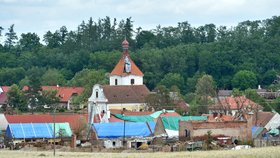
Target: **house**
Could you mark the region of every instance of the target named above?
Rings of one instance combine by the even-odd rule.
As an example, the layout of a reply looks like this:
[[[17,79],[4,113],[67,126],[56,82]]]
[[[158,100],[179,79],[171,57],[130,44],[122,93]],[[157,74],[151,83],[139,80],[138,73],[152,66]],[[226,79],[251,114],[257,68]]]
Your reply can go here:
[[[4,114],[0,114],[0,131],[2,131],[6,130],[7,126],[8,126],[8,122]]]
[[[218,136],[229,137],[235,140],[252,140],[252,117],[248,117],[247,120],[243,121],[234,121],[236,120],[230,121],[224,121],[210,122],[206,120],[204,121],[198,121],[180,120],[179,123],[179,140],[197,140],[201,138],[203,138],[203,136],[207,135],[208,131],[211,131],[211,135],[214,136]]]
[[[57,95],[56,95],[59,99],[59,107],[70,109],[72,108],[71,105],[71,100],[73,96],[76,96],[81,94],[84,90],[84,88],[82,87],[70,87],[52,86],[42,86],[42,91],[57,91]],[[23,90],[27,91],[29,87],[25,86],[24,85]]]
[[[179,121],[181,120],[185,120],[189,121],[192,120],[201,121],[209,119],[206,117],[208,116],[172,116],[168,117],[159,117],[159,118],[156,123],[155,132],[154,131],[155,136],[160,136],[174,137],[178,137],[179,135]]]
[[[84,88],[82,87],[68,87],[52,86],[42,86],[42,90],[45,91],[49,90],[56,91],[57,91],[57,98],[58,96],[60,100],[59,105],[60,103],[60,107],[67,108],[68,110],[72,108],[71,101],[72,97],[75,96],[80,95],[84,90]]]
[[[0,107],[4,106],[2,105],[7,105],[8,101],[7,92],[9,91],[10,87],[8,86],[0,86]]]
[[[144,74],[137,66],[130,57],[128,50],[129,44],[127,40],[122,41],[123,52],[122,56],[110,74],[110,85],[101,85],[97,84],[93,86],[92,94],[88,100],[88,105],[89,121],[92,122],[93,116],[98,115],[101,122],[107,122],[110,117],[110,109],[122,109],[134,111],[140,111],[145,109],[146,105],[145,101],[145,97],[150,94],[149,90],[143,83],[143,78]]]
[[[121,148],[119,147],[133,148],[131,147],[137,148],[144,143],[148,144],[148,141],[151,141],[154,131],[155,127],[155,122],[129,122],[123,121],[125,122],[104,123],[94,123],[92,126],[92,131],[94,136],[94,140],[98,140],[103,141],[103,146],[105,146],[105,148]]]
[[[210,105],[209,108],[209,112],[210,114],[217,113],[221,113],[234,116],[237,112],[246,112],[244,113],[253,112],[258,112],[263,110],[263,107],[261,106],[249,99],[244,96],[240,96],[236,97],[231,96],[220,100],[220,101],[213,105]]]
[[[253,115],[253,123],[255,126],[262,127],[269,131],[269,130],[273,129],[277,129],[280,125],[280,117],[279,113],[269,112],[258,112],[257,114]]]
[[[276,98],[280,96],[280,91],[274,92],[264,89],[262,89],[260,85],[259,85],[257,89],[255,89],[258,95],[268,100],[276,99]],[[218,98],[220,99],[224,99],[224,98],[232,96],[232,90],[219,90],[218,93]]]

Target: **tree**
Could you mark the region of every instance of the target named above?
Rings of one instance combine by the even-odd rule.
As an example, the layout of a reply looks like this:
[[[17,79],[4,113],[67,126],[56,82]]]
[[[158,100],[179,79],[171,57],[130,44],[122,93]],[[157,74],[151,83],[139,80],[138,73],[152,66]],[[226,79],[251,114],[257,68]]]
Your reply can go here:
[[[247,98],[258,104],[263,106],[265,108],[262,110],[266,111],[270,111],[272,110],[270,106],[266,103],[265,99],[259,95],[255,89],[246,89],[244,92],[244,93],[246,97]]]
[[[7,94],[8,100],[8,105],[12,107],[15,110],[16,109],[22,112],[26,112],[28,108],[27,107],[27,101],[24,95],[24,92],[15,84],[13,84],[10,88],[10,89]]]
[[[146,95],[145,102],[146,102],[148,107],[151,108],[153,108],[155,110],[170,109],[174,109],[175,107],[174,103],[171,97],[170,98],[170,93],[168,89],[165,86],[161,85],[159,86],[157,86],[154,91],[156,92],[154,93],[152,93],[147,96]]]
[[[2,32],[4,29],[1,25],[0,28],[0,38],[1,40]],[[0,45],[1,45],[1,44],[0,43]]]
[[[44,74],[41,79],[41,84],[44,85],[52,86],[61,85],[65,85],[66,83],[66,81],[63,75],[59,70],[55,69],[48,69]]]
[[[43,104],[42,105],[43,100],[42,95],[39,93],[42,92],[40,81],[40,77],[41,77],[43,72],[42,69],[41,69],[37,67],[32,67],[27,73],[29,81],[28,88],[26,92],[28,99],[28,104],[31,111],[33,115],[35,109],[40,109]]]
[[[59,103],[60,99],[57,95],[57,91],[55,90],[46,90],[42,91],[42,104],[47,105],[47,106],[53,108],[51,109],[57,108],[56,105],[57,107],[57,103]]]
[[[238,71],[234,76],[232,80],[232,86],[235,88],[239,88],[237,89],[244,90],[250,88],[255,88],[257,84],[257,78],[255,73],[251,71],[245,70],[240,70],[242,71]]]
[[[43,41],[45,41],[45,42],[49,48],[59,48],[57,47],[61,46],[61,40],[60,33],[61,32],[57,31],[53,33],[50,31],[49,31],[42,37],[44,38]]]
[[[11,48],[16,42],[14,41],[18,39],[18,38],[15,32],[14,31],[14,25],[13,23],[10,27],[9,29],[8,27],[8,32],[5,34],[6,38],[5,45],[9,48]]]
[[[0,83],[3,85],[11,85],[19,82],[19,81],[23,79],[26,74],[25,75],[25,71],[24,69],[20,67],[15,67],[17,68],[4,68],[0,69]]]
[[[21,34],[21,39],[19,40],[19,44],[22,50],[25,51],[31,51],[40,47],[41,46],[40,41],[40,40],[39,36],[35,33],[30,33],[24,34],[25,33]]]
[[[272,84],[275,80],[276,79],[277,73],[275,70],[269,70],[265,72],[262,78],[262,84],[267,85],[268,85]]]
[[[198,97],[200,101],[200,107],[198,109],[199,113],[208,113],[209,96],[210,97],[216,96],[215,95],[216,91],[216,87],[213,79],[212,76],[208,75],[203,75],[198,81],[196,85],[196,90],[195,92]]]
[[[180,74],[176,73],[169,73],[167,74],[166,74],[162,80],[161,80],[159,84],[162,85],[166,86],[167,88],[171,88],[172,86],[176,86],[180,89],[183,89],[184,81],[184,79]]]
[[[107,78],[104,71],[102,70],[87,69],[83,69],[83,70],[75,74],[75,76],[69,81],[68,85],[75,86],[81,86],[85,88],[85,89],[82,94],[76,97],[75,96],[74,104],[78,104],[85,102],[88,97],[90,96],[93,85],[98,83],[100,84],[104,84],[108,83]]]

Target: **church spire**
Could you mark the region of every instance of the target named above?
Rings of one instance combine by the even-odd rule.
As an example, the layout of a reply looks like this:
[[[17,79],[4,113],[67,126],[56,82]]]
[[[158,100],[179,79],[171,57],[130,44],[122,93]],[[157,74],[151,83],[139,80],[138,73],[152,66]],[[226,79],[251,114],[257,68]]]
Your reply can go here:
[[[125,37],[125,39],[122,43],[123,53],[127,54],[128,53],[129,43],[126,39]]]

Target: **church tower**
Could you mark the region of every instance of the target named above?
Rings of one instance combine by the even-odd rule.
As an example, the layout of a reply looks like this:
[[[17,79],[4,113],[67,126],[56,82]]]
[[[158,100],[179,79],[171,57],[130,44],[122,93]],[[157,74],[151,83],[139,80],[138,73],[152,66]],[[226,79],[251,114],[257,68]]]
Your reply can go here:
[[[121,58],[115,67],[110,74],[110,86],[119,85],[143,85],[143,78],[144,74],[143,73],[131,59],[128,51],[129,45],[128,41],[125,39],[122,43],[123,53]]]

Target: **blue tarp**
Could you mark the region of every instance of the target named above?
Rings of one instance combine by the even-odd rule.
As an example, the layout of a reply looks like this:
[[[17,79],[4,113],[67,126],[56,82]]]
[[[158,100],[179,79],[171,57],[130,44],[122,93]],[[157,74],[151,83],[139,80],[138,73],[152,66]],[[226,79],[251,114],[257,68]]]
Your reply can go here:
[[[257,136],[265,129],[263,127],[253,126],[252,129],[252,137],[253,139],[257,138]]]
[[[40,138],[53,138],[53,124],[51,123],[12,123],[14,124],[9,124],[6,131],[6,137],[11,138],[21,139]],[[56,127],[61,127],[61,129],[66,131],[67,132],[64,136],[68,137],[72,135],[72,132],[69,125],[69,123],[56,123]],[[58,137],[57,133],[56,132],[56,137]],[[69,130],[70,128],[70,133],[69,134]],[[56,131],[58,130],[60,129],[56,129]]]
[[[92,128],[96,131],[98,138],[110,138],[127,137],[141,136],[143,137],[150,136],[154,133],[155,125],[157,123],[153,122],[115,122],[113,123],[94,123],[92,126]],[[150,130],[149,128],[150,126]],[[151,132],[152,130],[152,134]]]

